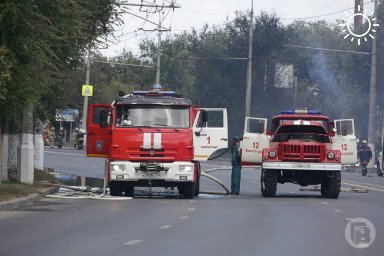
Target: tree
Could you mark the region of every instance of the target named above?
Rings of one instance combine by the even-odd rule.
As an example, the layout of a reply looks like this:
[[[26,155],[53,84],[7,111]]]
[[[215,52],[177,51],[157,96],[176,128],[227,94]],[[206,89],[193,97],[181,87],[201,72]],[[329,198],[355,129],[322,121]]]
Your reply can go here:
[[[5,74],[1,81],[0,114],[1,119],[12,117],[12,119],[20,120],[21,109],[28,104],[33,104],[38,114],[43,117],[53,112],[63,99],[65,88],[62,86],[69,72],[75,68],[80,62],[87,44],[103,41],[100,37],[113,31],[113,25],[119,21],[118,16],[119,5],[116,0],[79,0],[75,1],[45,0],[36,1],[24,0],[5,0],[0,5],[0,52],[0,58],[11,64]],[[19,121],[12,126],[13,130],[18,130]]]
[[[52,0],[3,0],[0,4],[0,143],[3,139],[3,133],[19,133],[21,128],[23,110],[33,105],[36,116],[44,119],[53,117],[55,109],[66,100],[66,84],[68,74],[78,66],[87,46],[103,41],[102,36],[112,32],[114,24],[118,23],[119,7],[118,0],[76,0],[72,1]],[[1,165],[1,172],[7,171],[8,165]],[[2,159],[3,153],[0,157],[1,163],[7,163],[9,159]],[[1,154],[5,147],[1,146]],[[8,175],[1,175],[2,179]]]

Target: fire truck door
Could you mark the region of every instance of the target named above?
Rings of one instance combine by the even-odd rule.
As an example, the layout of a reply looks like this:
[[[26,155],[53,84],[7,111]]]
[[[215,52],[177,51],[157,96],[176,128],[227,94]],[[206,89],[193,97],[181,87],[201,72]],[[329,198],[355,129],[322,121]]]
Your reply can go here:
[[[228,148],[228,133],[227,110],[224,108],[200,108],[195,120],[193,127],[194,160],[199,161],[205,161],[216,151],[220,149]]]
[[[102,104],[92,104],[89,106],[88,121],[86,146],[87,156],[90,157],[108,157],[108,155],[111,143],[111,120],[110,112],[111,106]]]
[[[258,165],[262,163],[262,153],[263,149],[269,147],[269,137],[266,133],[267,127],[267,119],[263,118],[246,117],[245,122],[243,139],[240,143],[241,153],[241,161],[242,165]]]
[[[341,164],[346,165],[357,164],[357,142],[355,134],[354,123],[354,119],[338,119],[340,120],[335,120],[335,124],[336,132],[335,136],[332,139],[332,149],[341,151]]]

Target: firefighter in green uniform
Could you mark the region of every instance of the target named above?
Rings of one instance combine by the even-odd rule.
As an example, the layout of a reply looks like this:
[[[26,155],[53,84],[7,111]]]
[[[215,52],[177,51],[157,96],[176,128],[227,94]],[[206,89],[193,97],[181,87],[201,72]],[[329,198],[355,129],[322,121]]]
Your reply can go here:
[[[231,148],[232,158],[231,164],[232,164],[231,185],[231,194],[235,194],[238,195],[240,190],[241,173],[240,158],[240,138],[236,136],[234,137],[233,138],[233,144]]]

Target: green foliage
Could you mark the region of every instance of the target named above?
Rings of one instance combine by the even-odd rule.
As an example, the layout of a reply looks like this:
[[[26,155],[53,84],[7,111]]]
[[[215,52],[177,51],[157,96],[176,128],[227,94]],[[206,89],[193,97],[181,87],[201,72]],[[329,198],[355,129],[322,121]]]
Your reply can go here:
[[[47,0],[32,1],[28,0],[4,0],[0,5],[0,43],[8,51],[7,62],[14,64],[6,71],[8,79],[1,79],[1,89],[3,97],[0,101],[0,117],[7,118],[11,116],[20,116],[22,108],[30,103],[37,107],[37,113],[43,115],[50,113],[61,103],[61,98],[65,91],[63,83],[67,76],[69,71],[73,70],[82,58],[86,46],[99,41],[100,36],[113,31],[113,26],[117,21],[117,0],[77,0],[73,1]],[[0,57],[5,55],[0,52]]]
[[[0,45],[0,102],[1,102],[5,100],[8,93],[7,86],[6,88],[6,84],[11,78],[11,71],[12,64],[10,59],[9,52],[6,47]]]

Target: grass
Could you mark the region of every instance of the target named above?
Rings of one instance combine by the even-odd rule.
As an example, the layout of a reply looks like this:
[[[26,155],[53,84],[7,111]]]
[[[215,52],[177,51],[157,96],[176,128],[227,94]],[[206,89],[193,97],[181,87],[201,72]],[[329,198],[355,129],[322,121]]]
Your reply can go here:
[[[1,182],[0,185],[0,202],[5,201],[16,198],[26,196],[30,194],[36,193],[40,190],[47,187],[47,186],[39,184],[38,182],[41,181],[56,181],[56,180],[54,176],[46,172],[35,170],[34,173],[34,184],[31,185],[19,183],[15,181],[11,181]]]

